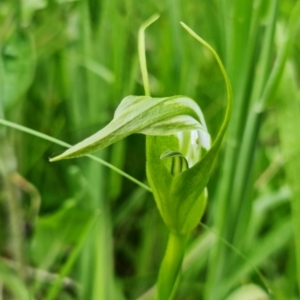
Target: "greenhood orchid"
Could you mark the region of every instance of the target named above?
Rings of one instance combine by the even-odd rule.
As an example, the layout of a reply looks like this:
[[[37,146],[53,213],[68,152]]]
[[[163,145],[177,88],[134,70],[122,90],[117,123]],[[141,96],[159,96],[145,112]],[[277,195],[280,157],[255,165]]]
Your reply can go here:
[[[134,133],[146,134],[146,170],[148,181],[152,190],[157,207],[163,220],[169,229],[170,233],[166,252],[160,269],[157,287],[157,300],[164,300],[172,298],[184,254],[185,247],[189,234],[198,224],[205,210],[207,199],[206,187],[213,163],[216,157],[228,125],[231,110],[232,98],[230,83],[222,63],[214,49],[183,23],[180,23],[188,32],[214,55],[218,63],[226,83],[228,103],[224,120],[215,140],[212,144],[201,109],[193,100],[185,96],[175,96],[159,98],[150,97],[150,93],[144,46],[144,32],[147,27],[156,20],[158,16],[154,16],[141,26],[139,33],[139,55],[146,96],[127,96],[120,103],[116,110],[112,121],[104,128],[51,160],[54,161],[82,156],[110,145]]]
[[[175,96],[160,98],[155,98],[148,96],[128,96],[123,99],[115,111],[114,117],[108,125],[96,133],[51,160],[54,161],[82,156],[108,146],[134,133],[141,133],[147,135],[146,147],[147,165],[147,178],[152,189],[157,206],[164,221],[171,231],[177,234],[186,234],[196,227],[204,211],[207,195],[205,188],[208,181],[212,165],[219,149],[228,124],[231,108],[231,90],[229,80],[222,63],[215,51],[210,46],[183,23],[180,23],[186,30],[209,50],[215,57],[223,74],[227,89],[228,104],[224,120],[216,139],[212,145],[203,114],[196,102],[185,96]],[[141,56],[142,66],[145,59]],[[182,168],[178,167],[181,163]]]
[[[179,233],[186,233],[191,231],[197,224],[205,207],[206,197],[203,193],[204,188],[198,192],[196,196],[189,197],[183,201],[176,188],[174,189],[172,182],[177,182],[181,172],[176,172],[176,174],[171,175],[171,165],[178,155],[164,156],[165,151],[177,152],[186,162],[186,171],[200,161],[201,149],[202,147],[209,151],[210,145],[210,137],[201,111],[197,104],[189,98],[182,96],[177,96],[162,98],[153,98],[145,96],[128,96],[122,100],[115,112],[113,120],[105,127],[93,135],[67,150],[62,154],[52,159],[52,162],[56,160],[81,156],[108,146],[134,133],[141,133],[151,137],[147,143],[149,146],[147,152],[147,174],[149,182],[154,194],[157,205],[164,220],[168,227],[173,231]],[[172,196],[173,190],[176,191],[177,197]],[[186,207],[186,204],[191,205],[191,208]],[[197,185],[193,188],[197,191]],[[195,214],[195,211],[200,212]],[[161,185],[165,182],[164,186]]]

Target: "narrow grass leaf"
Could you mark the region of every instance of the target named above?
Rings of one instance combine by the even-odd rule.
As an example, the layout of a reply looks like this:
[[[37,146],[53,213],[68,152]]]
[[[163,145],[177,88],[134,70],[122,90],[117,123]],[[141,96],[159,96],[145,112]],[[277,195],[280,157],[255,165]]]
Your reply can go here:
[[[97,219],[99,215],[99,213],[97,213],[93,216],[92,216],[88,223],[87,223],[85,227],[86,227],[78,241],[77,245],[76,246],[73,250],[66,262],[62,267],[60,271],[59,277],[57,279],[53,284],[53,285],[49,290],[46,296],[45,295],[45,300],[51,300],[56,298],[60,290],[60,288],[63,282],[63,278],[67,276],[71,270],[81,250],[85,243],[86,239]]]
[[[300,213],[300,185],[299,181],[300,159],[300,142],[299,138],[300,112],[300,96],[299,89],[297,86],[296,74],[293,68],[292,63],[288,63],[285,69],[283,80],[279,92],[279,130],[281,142],[281,146],[285,162],[284,166],[288,183],[290,186],[292,194],[292,200],[291,202],[295,249],[296,261],[296,270],[298,286],[298,292],[300,292]]]
[[[236,268],[231,273],[229,277],[223,280],[215,296],[223,298],[230,289],[235,285],[239,284],[240,280],[248,276],[255,270],[263,284],[270,296],[272,295],[271,286],[267,280],[263,277],[262,277],[261,273],[256,271],[258,267],[269,258],[271,254],[275,254],[286,245],[292,236],[292,224],[288,217],[282,220],[269,232],[262,237],[256,242],[256,246],[251,249],[251,253],[247,254],[247,259],[241,264]],[[242,258],[245,259],[245,256]]]

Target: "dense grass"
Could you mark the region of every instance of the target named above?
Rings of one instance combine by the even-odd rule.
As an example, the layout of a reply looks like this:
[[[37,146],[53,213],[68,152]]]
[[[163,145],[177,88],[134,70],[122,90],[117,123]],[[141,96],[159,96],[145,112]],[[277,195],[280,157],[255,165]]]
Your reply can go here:
[[[160,217],[150,192],[102,164],[87,158],[50,163],[48,159],[62,152],[62,146],[12,127],[15,123],[72,144],[97,131],[109,122],[118,104],[126,95],[144,95],[137,53],[137,38],[139,26],[154,13],[159,13],[161,18],[147,30],[146,45],[151,94],[156,97],[184,94],[195,100],[203,110],[212,138],[216,136],[224,115],[226,94],[222,76],[211,54],[199,46],[178,24],[183,21],[196,31],[217,50],[227,69],[233,89],[234,105],[229,129],[208,185],[208,206],[202,222],[191,236],[183,265],[183,273],[175,299],[231,300],[236,299],[299,299],[300,295],[300,185],[298,177],[300,150],[299,133],[300,115],[299,111],[300,95],[299,87],[300,51],[298,20],[300,15],[300,1],[287,0],[211,1],[137,1],[91,0],[69,1],[20,1],[2,0],[0,4],[0,160],[0,299],[91,299],[95,300],[152,299],[154,286],[167,241],[167,230]],[[145,184],[145,136],[133,135],[95,154],[99,158],[111,163]],[[3,123],[3,119],[14,123]]]

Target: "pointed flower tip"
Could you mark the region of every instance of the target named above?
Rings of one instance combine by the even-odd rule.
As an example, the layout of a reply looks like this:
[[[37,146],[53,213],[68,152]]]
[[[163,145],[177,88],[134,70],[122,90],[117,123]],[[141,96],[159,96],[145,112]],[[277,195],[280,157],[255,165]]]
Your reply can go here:
[[[54,162],[59,160],[59,156],[55,156],[57,157],[49,158],[49,162]]]
[[[160,14],[157,13],[153,15],[153,17],[154,21],[155,21],[160,18]]]
[[[49,159],[50,162],[53,162],[61,160],[65,158],[64,152],[63,154],[61,154],[57,156],[50,158]]]

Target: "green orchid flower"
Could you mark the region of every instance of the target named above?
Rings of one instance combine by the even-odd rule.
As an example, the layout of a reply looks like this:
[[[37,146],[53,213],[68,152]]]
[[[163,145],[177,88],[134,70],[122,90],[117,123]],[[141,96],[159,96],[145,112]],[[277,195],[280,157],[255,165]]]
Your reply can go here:
[[[82,156],[108,146],[134,133],[146,134],[146,167],[147,177],[160,213],[170,232],[166,253],[162,263],[159,275],[157,291],[157,298],[162,300],[169,299],[174,291],[175,283],[178,277],[186,243],[190,232],[197,226],[204,212],[207,200],[207,194],[206,187],[213,163],[216,157],[228,125],[232,103],[232,96],[230,83],[222,63],[214,49],[183,23],[180,23],[188,32],[214,55],[220,67],[226,83],[228,103],[224,120],[215,141],[211,144],[211,139],[206,126],[202,111],[193,100],[185,96],[177,96],[158,98],[150,97],[150,93],[143,40],[145,29],[156,20],[156,15],[143,24],[139,32],[139,50],[142,74],[144,82],[146,96],[129,96],[124,98],[117,108],[111,122],[101,130],[52,159],[51,161],[66,159]]]
[[[169,136],[147,136],[147,177],[155,198],[157,206],[165,223],[171,231],[176,234],[187,234],[195,228],[199,222],[201,218],[205,208],[207,200],[207,191],[205,187],[200,185],[201,178],[194,173],[197,178],[187,177],[183,174],[194,167],[200,160],[204,148],[207,152],[210,148],[210,136],[206,128],[204,118],[202,118],[202,130],[190,130],[180,131],[173,135]],[[184,181],[193,181],[192,191],[187,195],[187,188],[191,186]]]
[[[90,153],[108,146],[134,133],[141,133],[153,137],[147,143],[147,175],[150,185],[153,190],[156,202],[160,212],[167,226],[173,231],[177,233],[186,233],[190,231],[196,226],[199,221],[205,206],[206,198],[203,193],[204,187],[199,191],[196,185],[194,189],[198,191],[196,197],[192,192],[190,197],[181,198],[181,195],[173,185],[178,183],[181,171],[171,175],[170,168],[172,161],[176,159],[176,155],[171,156],[167,159],[161,160],[161,156],[167,151],[178,151],[187,162],[186,170],[194,165],[199,161],[202,147],[209,149],[210,145],[210,137],[208,133],[202,112],[196,103],[191,99],[184,96],[177,96],[162,98],[153,98],[146,96],[128,96],[122,100],[115,112],[113,120],[105,127],[93,135],[67,150],[62,154],[50,160],[52,161],[77,157]],[[201,213],[195,214],[195,209]]]
[[[115,112],[114,117],[108,125],[96,133],[51,160],[52,161],[77,157],[90,153],[108,146],[134,133],[147,134],[147,178],[152,189],[157,206],[164,221],[171,231],[177,234],[187,234],[197,226],[205,209],[207,195],[205,188],[209,178],[210,170],[219,148],[227,125],[230,111],[230,105],[228,105],[225,119],[219,134],[211,148],[210,145],[210,138],[201,109],[192,99],[184,96],[176,96],[160,98],[155,98],[148,96],[128,96],[122,100]],[[187,161],[187,167],[179,172],[171,174],[171,164],[180,156]],[[167,157],[163,155],[167,151],[180,152],[180,154]],[[206,149],[206,153],[201,160],[202,149]],[[224,70],[226,82],[228,80]],[[162,162],[161,156],[164,158]]]

